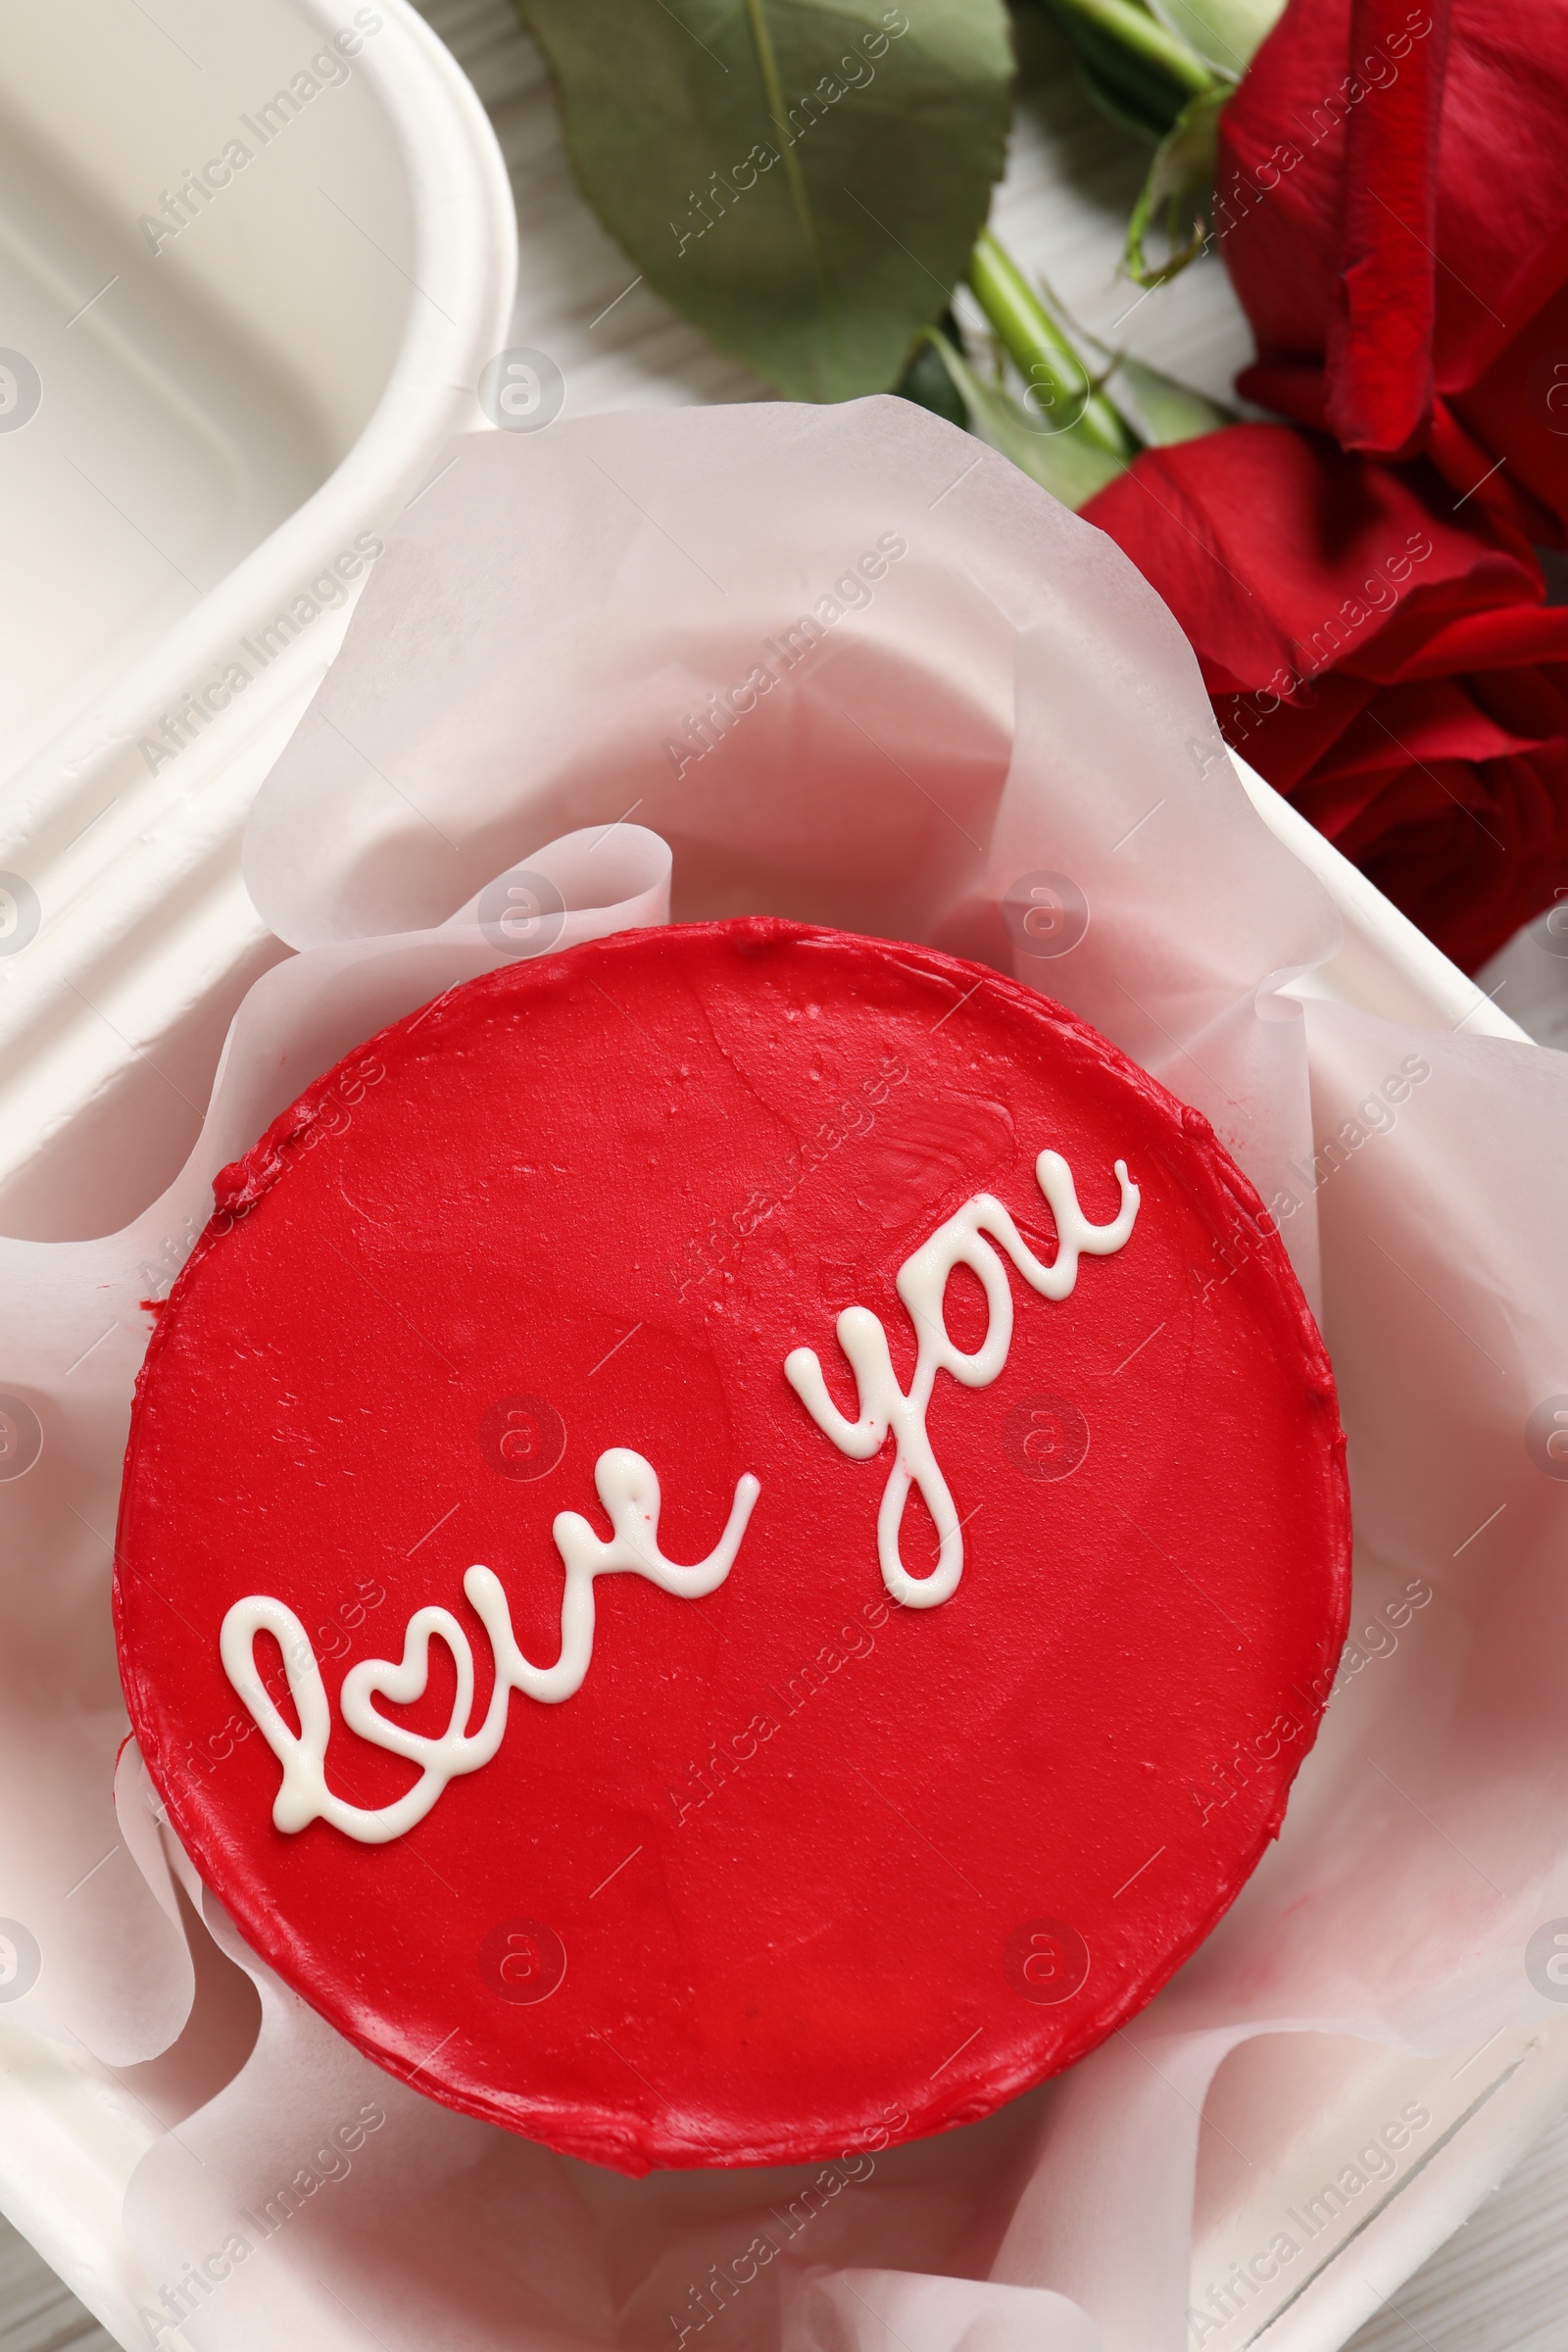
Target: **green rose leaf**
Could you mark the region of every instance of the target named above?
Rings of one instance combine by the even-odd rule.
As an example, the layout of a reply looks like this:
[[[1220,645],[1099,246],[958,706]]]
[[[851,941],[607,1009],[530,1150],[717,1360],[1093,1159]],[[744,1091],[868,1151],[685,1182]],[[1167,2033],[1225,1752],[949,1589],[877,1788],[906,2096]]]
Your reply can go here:
[[[1013,64],[1004,0],[517,0],[555,76],[565,139],[582,191],[650,284],[719,345],[796,399],[840,400],[887,389],[898,381],[916,334],[943,314],[988,211],[991,187],[1004,168]]]

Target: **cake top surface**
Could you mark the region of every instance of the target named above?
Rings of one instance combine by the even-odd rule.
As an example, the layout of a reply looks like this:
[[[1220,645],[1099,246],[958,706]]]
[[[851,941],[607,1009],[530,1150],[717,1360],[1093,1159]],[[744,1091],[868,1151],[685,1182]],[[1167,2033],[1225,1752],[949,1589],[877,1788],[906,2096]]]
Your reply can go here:
[[[115,1602],[123,1679],[141,1745],[181,1839],[257,1950],[362,2048],[423,2090],[563,2149],[626,2169],[837,2155],[976,2118],[1084,2052],[1146,2001],[1229,1904],[1276,1828],[1331,1682],[1348,1597],[1348,1528],[1340,1432],[1326,1356],[1268,1217],[1206,1125],[1074,1016],[1006,979],[925,949],[750,919],[620,935],[469,981],[347,1055],[218,1181],[219,1210],[160,1317],[137,1395],[122,1507]]]

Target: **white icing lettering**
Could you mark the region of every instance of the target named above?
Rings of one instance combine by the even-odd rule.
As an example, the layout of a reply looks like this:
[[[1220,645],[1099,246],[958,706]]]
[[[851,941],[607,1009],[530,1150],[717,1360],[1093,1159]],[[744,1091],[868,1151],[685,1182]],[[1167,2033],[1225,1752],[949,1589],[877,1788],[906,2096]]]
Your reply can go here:
[[[998,1242],[1032,1289],[1051,1299],[1065,1299],[1075,1287],[1080,1254],[1105,1255],[1120,1250],[1132,1234],[1141,1197],[1122,1160],[1114,1162],[1120,1189],[1120,1211],[1109,1225],[1093,1225],[1080,1210],[1070,1168],[1058,1153],[1047,1150],[1037,1157],[1036,1179],[1055,1220],[1059,1248],[1049,1267],[1033,1256],[1006,1208],[990,1194],[974,1197],[906,1259],[895,1282],[917,1335],[917,1361],[907,1395],[893,1372],[885,1329],[878,1315],[856,1304],[838,1316],[835,1333],[858,1383],[858,1418],[850,1421],[833,1403],[815,1351],[795,1348],[784,1362],[785,1375],[819,1428],[847,1456],[868,1460],[892,1435],[897,1448],[877,1518],[878,1552],[886,1591],[906,1607],[931,1607],[952,1597],[963,1571],[960,1518],[926,1433],[926,1416],[938,1369],[971,1388],[988,1386],[1000,1376],[1009,1351],[1014,1317],[1005,1266],[990,1242]],[[949,1277],[959,1265],[968,1265],[984,1287],[988,1316],[985,1340],[970,1353],[954,1346],[945,1319]],[[910,1575],[900,1554],[900,1530],[910,1486],[918,1487],[938,1533],[937,1565],[925,1576]]]
[[[548,1667],[532,1664],[517,1645],[503,1587],[491,1568],[474,1564],[464,1575],[464,1592],[485,1628],[494,1657],[494,1687],[482,1724],[468,1729],[474,1690],[473,1653],[462,1624],[443,1606],[423,1606],[408,1621],[402,1660],[364,1659],[345,1676],[339,1700],[344,1721],[360,1738],[419,1766],[419,1777],[401,1798],[379,1808],[359,1807],[330,1791],[325,1769],[332,1712],[310,1638],[294,1612],[275,1597],[260,1594],[239,1599],[225,1612],[220,1649],[226,1674],[280,1764],[282,1778],[271,1815],[278,1831],[296,1833],[318,1818],[364,1843],[382,1843],[402,1836],[425,1817],[451,1780],[488,1763],[501,1743],[513,1690],[546,1703],[560,1703],[579,1690],[591,1661],[595,1625],[594,1579],[606,1573],[636,1572],[676,1596],[697,1599],[716,1590],[731,1569],[760,1488],[750,1473],[740,1478],[724,1533],[708,1558],[687,1567],[664,1558],[658,1544],[661,1488],[652,1464],[632,1450],[612,1447],[599,1456],[594,1481],[613,1533],[605,1542],[579,1512],[561,1512],[552,1531],[565,1570],[559,1658]],[[457,1685],[448,1726],[433,1738],[395,1724],[380,1711],[378,1698],[405,1706],[420,1699],[428,1684],[430,1640],[440,1639],[454,1658]],[[293,1731],[265,1686],[255,1658],[256,1638],[264,1631],[277,1640],[300,1729]]]

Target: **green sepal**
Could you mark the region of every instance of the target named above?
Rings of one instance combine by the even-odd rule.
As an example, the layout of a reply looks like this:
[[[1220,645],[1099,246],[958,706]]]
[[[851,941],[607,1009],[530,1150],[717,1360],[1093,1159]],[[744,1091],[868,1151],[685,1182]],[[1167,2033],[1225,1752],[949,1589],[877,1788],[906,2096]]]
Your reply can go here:
[[[1136,282],[1150,289],[1169,282],[1195,260],[1208,242],[1219,113],[1231,93],[1230,85],[1219,85],[1193,98],[1158,147],[1129,222],[1125,261],[1127,270]],[[1167,248],[1166,259],[1155,266],[1149,261],[1145,243],[1155,225],[1163,232]]]

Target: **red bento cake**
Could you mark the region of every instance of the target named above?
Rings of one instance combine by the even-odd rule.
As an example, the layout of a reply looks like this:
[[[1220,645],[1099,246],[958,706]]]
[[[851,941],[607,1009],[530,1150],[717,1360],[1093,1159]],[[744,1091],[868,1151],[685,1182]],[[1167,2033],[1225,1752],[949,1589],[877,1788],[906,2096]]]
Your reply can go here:
[[[383,1032],[317,1083],[217,1185],[219,1211],[159,1318],[137,1393],[121,1514],[115,1607],[134,1730],[180,1839],[258,1953],[373,2060],[454,2106],[620,2170],[816,2159],[974,2120],[1088,2051],[1143,2005],[1224,1913],[1274,1834],[1329,1687],[1348,1603],[1349,1531],[1342,1442],[1328,1361],[1276,1233],[1210,1128],[1084,1023],[1023,986],[931,951],[753,918],[625,934],[494,971]],[[1237,1741],[1253,1768],[1216,1796]]]

